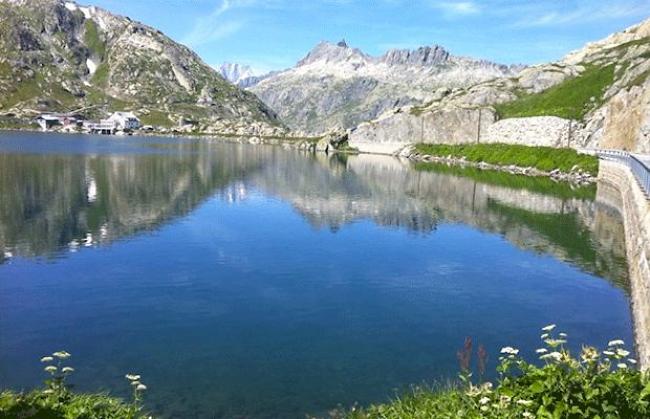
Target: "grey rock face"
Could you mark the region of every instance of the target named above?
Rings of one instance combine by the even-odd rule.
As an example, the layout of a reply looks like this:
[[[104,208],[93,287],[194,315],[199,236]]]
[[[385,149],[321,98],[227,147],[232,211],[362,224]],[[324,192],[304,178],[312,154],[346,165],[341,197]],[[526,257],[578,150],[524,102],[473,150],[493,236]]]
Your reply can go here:
[[[400,65],[419,66],[433,66],[442,64],[448,61],[451,57],[450,53],[440,46],[434,45],[433,47],[427,46],[419,48],[415,50],[401,49],[400,50],[396,49],[388,51],[385,55],[380,58],[380,62],[384,63],[390,66]]]
[[[296,67],[267,76],[248,87],[268,105],[277,112],[283,121],[296,130],[312,134],[319,134],[337,126],[352,128],[362,122],[370,120],[395,107],[424,103],[440,99],[456,88],[469,86],[499,77],[515,75],[520,69],[483,61],[453,56],[441,46],[429,46],[411,50],[392,50],[379,57],[370,56],[342,42],[336,44],[321,42],[298,63]]]
[[[356,129],[351,132],[349,142],[350,146],[358,149],[363,152],[386,154],[395,154],[408,145],[414,143],[448,143],[452,144],[473,142],[477,142],[481,133],[486,131],[490,125],[497,119],[494,110],[489,108],[481,109],[454,107],[448,107],[438,109],[421,115],[408,110],[386,114],[376,120],[359,125]]]

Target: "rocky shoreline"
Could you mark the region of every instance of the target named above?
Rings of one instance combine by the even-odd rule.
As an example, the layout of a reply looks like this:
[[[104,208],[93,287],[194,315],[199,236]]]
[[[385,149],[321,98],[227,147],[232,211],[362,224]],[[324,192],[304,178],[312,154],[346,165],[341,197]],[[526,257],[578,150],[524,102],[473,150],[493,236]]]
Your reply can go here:
[[[500,171],[515,175],[520,175],[534,177],[547,177],[555,181],[562,182],[567,182],[579,186],[584,186],[596,183],[598,178],[575,167],[571,172],[563,172],[558,169],[550,171],[544,171],[531,167],[524,167],[513,165],[499,165],[482,162],[475,162],[469,161],[464,158],[458,158],[451,156],[437,156],[419,153],[412,147],[406,147],[400,154],[401,157],[405,157],[414,162],[452,165],[463,167],[473,167],[482,170]]]
[[[380,154],[382,153],[362,152],[348,145],[348,135],[337,131],[333,131],[321,137],[291,137],[243,135],[221,134],[210,133],[202,134],[145,132],[134,135],[188,138],[200,138],[215,141],[221,141],[241,144],[278,146],[288,149],[295,149],[308,152],[341,153],[356,154]],[[484,170],[500,171],[515,175],[520,175],[534,177],[547,177],[559,182],[566,182],[579,186],[597,183],[598,177],[576,168],[569,172],[564,172],[557,169],[548,172],[531,167],[524,167],[513,165],[498,165],[481,162],[474,162],[450,156],[437,156],[420,153],[416,151],[414,146],[410,145],[393,155],[406,158],[414,162],[442,164],[464,167],[472,167]],[[2,131],[33,132],[41,132],[40,130],[26,129],[2,129]],[[70,134],[83,134],[75,132],[59,132]]]

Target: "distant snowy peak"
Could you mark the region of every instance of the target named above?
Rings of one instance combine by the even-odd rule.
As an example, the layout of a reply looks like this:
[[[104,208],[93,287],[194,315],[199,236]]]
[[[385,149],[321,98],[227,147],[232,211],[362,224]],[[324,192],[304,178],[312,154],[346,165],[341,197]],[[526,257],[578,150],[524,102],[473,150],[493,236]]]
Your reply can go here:
[[[255,77],[255,73],[253,71],[250,66],[237,63],[224,63],[218,68],[218,72],[227,80],[233,84],[238,85],[243,81],[247,79]]]

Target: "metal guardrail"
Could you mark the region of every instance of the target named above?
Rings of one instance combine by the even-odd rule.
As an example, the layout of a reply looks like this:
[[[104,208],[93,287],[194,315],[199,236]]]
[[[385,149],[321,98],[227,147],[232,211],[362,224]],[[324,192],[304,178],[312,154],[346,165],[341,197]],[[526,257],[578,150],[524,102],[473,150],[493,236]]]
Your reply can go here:
[[[642,189],[645,193],[646,197],[650,197],[650,164],[643,161],[634,155],[627,152],[615,150],[598,150],[597,155],[602,159],[616,161],[626,165],[632,172],[639,183]]]

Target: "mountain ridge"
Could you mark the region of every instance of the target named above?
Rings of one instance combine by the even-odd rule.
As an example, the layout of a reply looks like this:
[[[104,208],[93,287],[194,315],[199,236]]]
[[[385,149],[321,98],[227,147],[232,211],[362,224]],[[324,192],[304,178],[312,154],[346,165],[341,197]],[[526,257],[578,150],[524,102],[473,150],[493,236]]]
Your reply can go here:
[[[439,45],[425,46],[414,49],[392,49],[379,56],[373,56],[350,46],[344,41],[337,43],[321,41],[291,68],[249,80],[246,87],[266,103],[292,128],[302,133],[319,134],[334,128],[351,128],[364,121],[372,119],[391,108],[426,102],[436,97],[436,90],[465,87],[498,77],[515,75],[522,67],[499,64],[484,60],[455,56]]]

